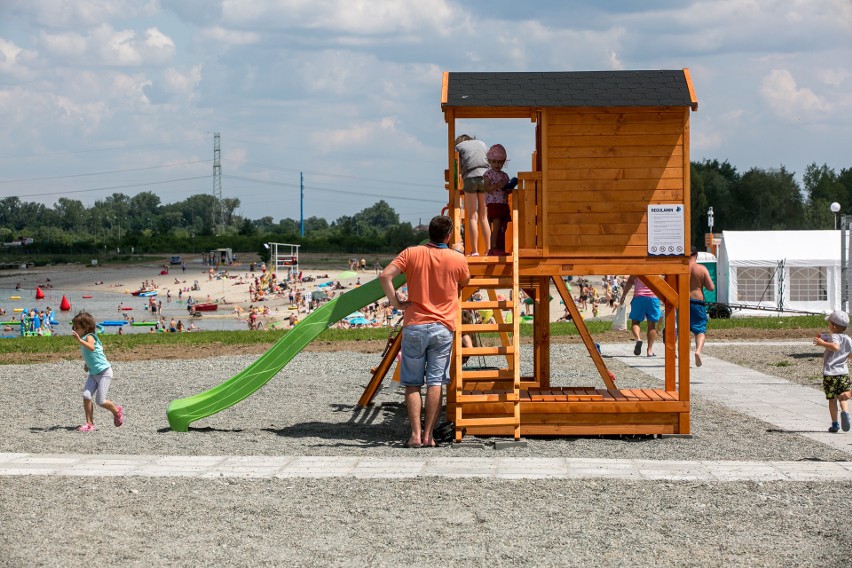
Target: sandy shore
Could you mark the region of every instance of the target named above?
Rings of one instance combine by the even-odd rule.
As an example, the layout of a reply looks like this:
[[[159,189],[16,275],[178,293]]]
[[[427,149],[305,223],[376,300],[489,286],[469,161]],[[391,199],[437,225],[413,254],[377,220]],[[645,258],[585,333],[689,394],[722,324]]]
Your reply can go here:
[[[97,293],[98,292],[125,293],[130,297],[131,292],[140,289],[145,282],[158,288],[160,300],[168,294],[176,300],[180,289],[189,290],[197,280],[200,290],[183,292],[183,298],[190,296],[197,301],[206,302],[210,301],[222,304],[217,312],[205,313],[205,319],[217,317],[233,317],[235,307],[246,311],[252,304],[268,307],[270,313],[261,320],[267,325],[283,325],[291,313],[289,295],[269,296],[262,303],[252,302],[249,296],[249,284],[262,275],[259,266],[252,272],[248,263],[224,267],[228,274],[227,280],[217,274],[211,279],[210,268],[195,259],[186,263],[185,270],[178,266],[169,266],[167,257],[139,264],[97,266],[83,265],[66,265],[13,270],[0,272],[0,289],[14,289],[19,285],[21,297],[34,297],[36,286],[44,286],[48,282],[55,289]],[[323,268],[315,269],[303,265],[302,274],[315,280],[297,285],[296,289],[304,295],[319,290],[319,284],[331,281],[340,282],[345,291],[378,278],[374,269],[354,273],[345,267],[338,269]],[[555,321],[564,314],[564,308],[555,287],[551,286],[550,320]],[[600,317],[605,319],[611,317],[611,308],[601,306]],[[168,274],[160,274],[164,267],[168,267]]]
[[[18,290],[21,298],[33,298],[37,287],[51,286],[55,290],[67,291],[125,293],[130,298],[132,292],[141,288],[145,283],[158,289],[158,298],[164,301],[167,294],[174,300],[178,298],[179,290],[183,289],[183,300],[190,296],[198,302],[219,302],[219,311],[205,313],[205,319],[232,317],[236,308],[246,310],[253,305],[269,308],[269,314],[261,319],[268,325],[285,322],[291,313],[289,295],[269,296],[262,302],[252,302],[249,293],[250,284],[264,275],[259,265],[251,272],[248,262],[220,268],[227,273],[227,278],[194,259],[186,264],[185,269],[178,265],[172,267],[165,258],[147,263],[103,266],[67,265],[22,269],[0,272],[0,289]],[[304,295],[322,289],[317,285],[331,281],[339,282],[347,290],[376,278],[375,269],[356,273],[344,270],[302,268],[302,275],[315,280],[297,285],[295,289]],[[195,282],[200,286],[198,290],[190,290]],[[167,267],[168,274],[160,274]]]

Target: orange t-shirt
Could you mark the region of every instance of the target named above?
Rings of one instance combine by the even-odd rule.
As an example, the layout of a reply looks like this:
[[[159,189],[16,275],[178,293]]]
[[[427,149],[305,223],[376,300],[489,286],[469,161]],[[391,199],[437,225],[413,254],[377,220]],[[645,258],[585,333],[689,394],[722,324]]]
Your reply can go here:
[[[441,323],[451,331],[455,331],[455,320],[458,308],[459,292],[458,283],[469,279],[470,275],[466,259],[462,254],[452,249],[425,245],[408,247],[391,262],[406,276],[410,306],[404,312],[404,326],[431,323]]]

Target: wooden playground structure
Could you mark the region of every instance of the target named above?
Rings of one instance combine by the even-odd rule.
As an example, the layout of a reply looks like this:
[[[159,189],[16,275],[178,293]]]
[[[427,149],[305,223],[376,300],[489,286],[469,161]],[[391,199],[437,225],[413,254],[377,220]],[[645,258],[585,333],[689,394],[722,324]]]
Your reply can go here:
[[[463,323],[458,313],[450,385],[447,389],[447,417],[455,423],[455,439],[460,442],[464,435],[531,436],[536,435],[654,434],[689,435],[690,429],[689,251],[690,187],[689,129],[691,112],[698,109],[689,71],[685,70],[531,73],[444,73],[441,105],[448,128],[447,208],[455,226],[454,242],[461,242],[464,217],[462,186],[455,146],[458,119],[529,119],[536,139],[529,171],[518,172],[518,189],[511,193],[512,220],[506,234],[506,256],[468,257],[472,279],[462,294],[461,310],[493,310],[493,323]],[[664,385],[651,389],[618,388],[564,281],[564,275],[639,275],[660,299],[664,312]],[[597,372],[585,387],[552,385],[549,308],[551,282],[572,317]],[[519,290],[532,298],[532,375],[521,376]],[[368,405],[394,362],[401,342],[401,333],[389,346],[358,404]],[[463,333],[499,335],[499,345],[462,348]],[[485,356],[500,363],[495,367],[473,369],[463,366],[462,357]],[[671,223],[660,211],[682,221],[673,235],[662,236],[662,226],[671,233]],[[509,292],[506,300],[497,291]]]

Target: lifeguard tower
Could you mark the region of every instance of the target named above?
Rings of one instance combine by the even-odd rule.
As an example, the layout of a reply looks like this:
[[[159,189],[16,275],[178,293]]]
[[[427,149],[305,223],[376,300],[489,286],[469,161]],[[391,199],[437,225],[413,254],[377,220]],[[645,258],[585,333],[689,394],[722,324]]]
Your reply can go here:
[[[689,348],[690,157],[689,152],[690,113],[698,108],[689,70],[518,73],[444,73],[441,104],[448,128],[447,181],[449,215],[455,220],[455,242],[461,242],[465,214],[456,151],[457,119],[528,119],[535,134],[529,171],[518,172],[519,183],[511,198],[512,220],[506,235],[507,256],[468,257],[472,278],[462,295],[461,310],[494,309],[495,323],[462,324],[458,316],[451,386],[447,389],[447,417],[455,422],[457,441],[465,434],[525,436],[546,435],[643,434],[687,435],[690,431]],[[629,274],[640,276],[660,299],[665,311],[664,357],[665,380],[659,389],[619,389],[601,356],[562,277],[569,275]],[[549,294],[551,281],[571,315],[597,371],[585,387],[551,385]],[[522,288],[533,300],[533,375],[521,376],[518,296]],[[462,333],[498,333],[498,346],[462,348]],[[462,357],[484,355],[502,362],[497,368],[466,369]],[[386,357],[359,404],[369,402],[377,376],[391,367]],[[512,292],[509,300],[497,295],[498,290]]]
[[[285,274],[289,275],[293,273],[298,274],[299,270],[299,249],[301,245],[284,243],[277,243],[271,242],[265,244],[270,251],[270,259],[271,271],[280,275]]]

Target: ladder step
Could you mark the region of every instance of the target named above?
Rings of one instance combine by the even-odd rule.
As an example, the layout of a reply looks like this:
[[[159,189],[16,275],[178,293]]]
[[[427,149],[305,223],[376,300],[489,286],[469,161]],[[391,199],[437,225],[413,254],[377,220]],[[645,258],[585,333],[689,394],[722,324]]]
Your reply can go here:
[[[460,377],[462,381],[467,380],[479,380],[483,379],[488,380],[494,380],[498,379],[507,380],[514,380],[515,376],[514,370],[510,369],[495,369],[473,370],[469,370],[462,368]]]
[[[514,402],[520,400],[520,396],[511,391],[465,391],[456,395],[456,403],[472,403],[495,402]]]
[[[508,345],[510,346],[476,347],[462,347],[462,355],[467,356],[494,355],[506,355],[513,354],[515,351],[514,346]]]
[[[468,256],[466,259],[469,265],[498,265],[511,264],[513,261],[513,257],[508,254],[501,256],[496,255],[490,256]]]
[[[462,418],[456,421],[456,428],[483,426],[502,426],[506,425],[513,426],[517,426],[518,423],[513,415],[511,416],[508,415],[504,417],[472,418]]]
[[[461,332],[481,333],[486,332],[513,332],[514,328],[514,324],[510,323],[498,324],[461,324]]]
[[[468,309],[479,310],[484,309],[504,309],[508,310],[514,308],[514,302],[509,300],[485,300],[481,301],[467,301],[461,302],[461,309]]]
[[[505,278],[495,277],[487,277],[472,277],[469,282],[467,288],[483,288],[494,287],[509,288],[513,286],[513,279],[510,277]]]

